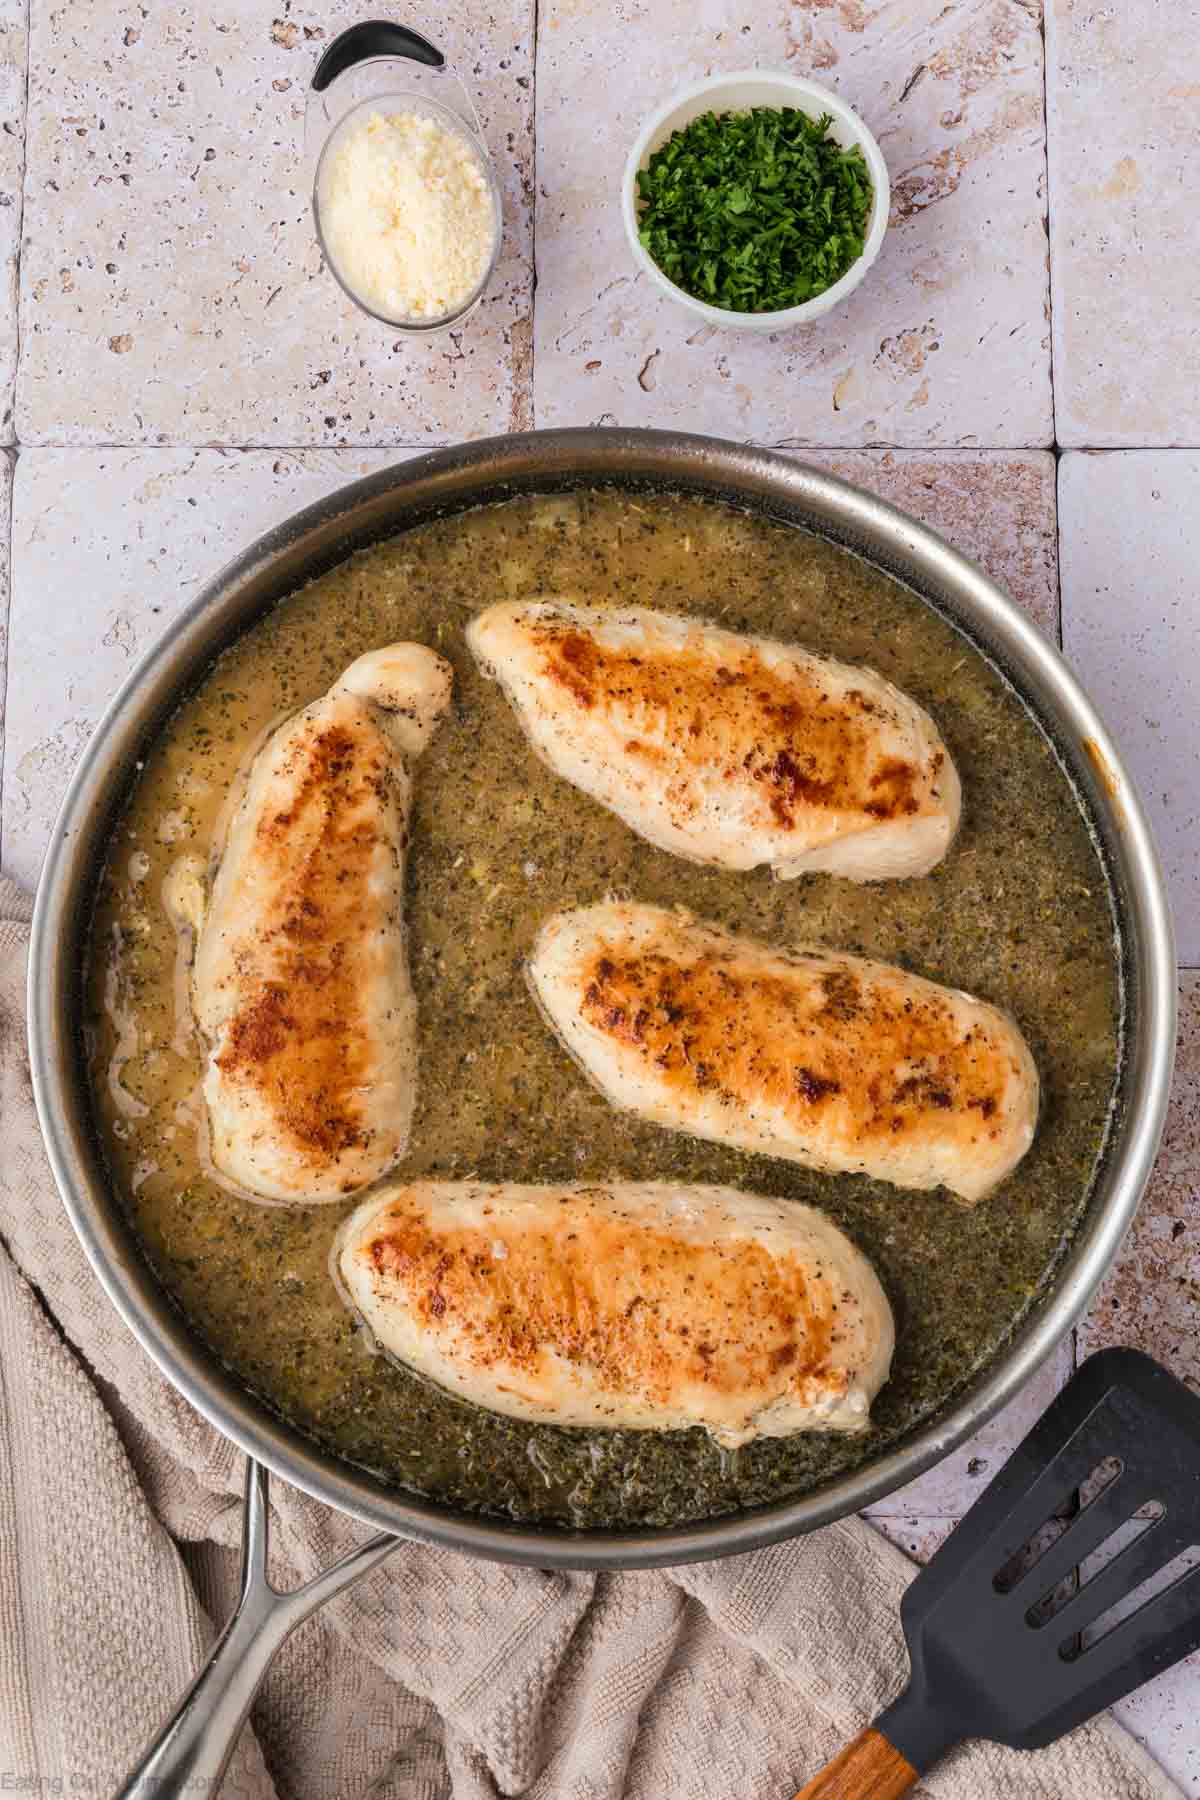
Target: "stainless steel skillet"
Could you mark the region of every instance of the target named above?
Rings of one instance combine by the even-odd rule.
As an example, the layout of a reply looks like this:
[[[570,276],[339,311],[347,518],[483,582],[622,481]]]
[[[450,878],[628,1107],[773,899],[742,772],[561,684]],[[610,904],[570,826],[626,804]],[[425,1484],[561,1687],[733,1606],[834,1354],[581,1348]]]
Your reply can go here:
[[[878,500],[779,455],[683,434],[589,429],[504,438],[433,453],[350,486],[270,532],[216,577],[137,669],[98,728],[75,777],[53,834],[35,914],[31,952],[30,1029],[35,1092],[53,1168],[74,1226],[109,1296],[160,1368],[200,1411],[265,1467],[383,1531],[420,1537],[487,1557],[546,1566],[653,1566],[747,1550],[856,1511],[913,1478],[957,1444],[1014,1394],[1078,1315],[1111,1262],[1140,1196],[1162,1125],[1173,1049],[1175,975],[1169,914],[1160,871],[1141,806],[1108,733],[1054,650],[995,585],[930,531]],[[867,557],[957,623],[1002,669],[1053,740],[1102,844],[1121,919],[1125,961],[1126,1047],[1113,1126],[1088,1211],[1048,1291],[990,1364],[938,1415],[894,1450],[798,1499],[698,1525],[654,1531],[590,1532],[499,1523],[409,1495],[336,1458],[275,1417],[207,1353],[146,1267],[108,1179],[92,1116],[77,1023],[88,910],[113,821],[146,743],[217,652],[278,599],[358,549],[435,515],[519,493],[611,482],[708,494],[808,528]]]

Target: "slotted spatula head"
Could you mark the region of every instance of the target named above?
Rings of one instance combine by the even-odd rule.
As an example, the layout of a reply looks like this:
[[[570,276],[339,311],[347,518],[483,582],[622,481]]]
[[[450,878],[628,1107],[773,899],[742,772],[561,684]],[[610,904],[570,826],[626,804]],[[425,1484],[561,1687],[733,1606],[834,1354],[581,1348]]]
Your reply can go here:
[[[1109,1350],[1086,1361],[904,1596],[901,1612],[911,1663],[910,1684],[902,1696],[803,1789],[797,1800],[899,1800],[946,1749],[966,1737],[985,1737],[1023,1750],[1042,1747],[1200,1647],[1200,1398],[1149,1358],[1130,1350]]]
[[[951,1743],[975,1735],[1025,1749],[1044,1746],[1200,1646],[1200,1398],[1149,1358],[1130,1350],[1109,1350],[1088,1359],[909,1589],[902,1604],[902,1620],[913,1668],[909,1689],[877,1726],[915,1769],[924,1769]]]

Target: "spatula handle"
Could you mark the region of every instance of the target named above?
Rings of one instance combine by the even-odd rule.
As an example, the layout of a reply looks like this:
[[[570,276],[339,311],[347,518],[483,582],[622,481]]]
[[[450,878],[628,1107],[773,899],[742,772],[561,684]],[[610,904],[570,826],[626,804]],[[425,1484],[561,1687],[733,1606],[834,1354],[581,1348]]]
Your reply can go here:
[[[918,1772],[876,1728],[867,1728],[800,1791],[795,1800],[896,1800],[908,1793],[918,1780]]]

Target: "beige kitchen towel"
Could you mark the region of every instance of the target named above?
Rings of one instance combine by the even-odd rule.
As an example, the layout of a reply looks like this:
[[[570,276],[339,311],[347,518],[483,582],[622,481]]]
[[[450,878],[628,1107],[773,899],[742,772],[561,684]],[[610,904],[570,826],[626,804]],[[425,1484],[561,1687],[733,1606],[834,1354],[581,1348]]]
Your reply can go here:
[[[413,1542],[295,1633],[269,1676],[223,1791],[250,1800],[465,1800],[621,1800],[789,1800],[799,1785],[897,1693],[907,1668],[897,1611],[912,1565],[863,1523],[849,1520],[810,1537],[738,1558],[659,1573],[595,1575],[501,1568]],[[28,902],[8,883],[0,885],[0,1226],[12,1260],[0,1251],[0,1793],[106,1795],[174,1700],[235,1592],[243,1461],[161,1377],[104,1298],[64,1216],[39,1140],[25,1046],[24,1003]],[[1103,1719],[1035,1755],[972,1744],[951,1756],[920,1791],[950,1800],[1167,1800],[1179,1791],[1117,1725]],[[271,1485],[276,1581],[303,1580],[364,1535],[353,1522],[276,1481]]]

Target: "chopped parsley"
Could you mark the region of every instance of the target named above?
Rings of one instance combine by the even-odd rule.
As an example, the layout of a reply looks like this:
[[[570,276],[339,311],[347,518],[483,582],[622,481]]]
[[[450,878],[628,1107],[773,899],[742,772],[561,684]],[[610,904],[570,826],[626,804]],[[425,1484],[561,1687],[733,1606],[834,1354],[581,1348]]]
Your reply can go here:
[[[779,310],[806,302],[837,282],[862,253],[873,188],[860,148],[844,148],[828,135],[830,115],[814,119],[799,109],[755,107],[751,111],[702,114],[655,151],[638,177],[641,211],[638,234],[645,249],[668,278],[687,293],[717,307],[748,313]]]

